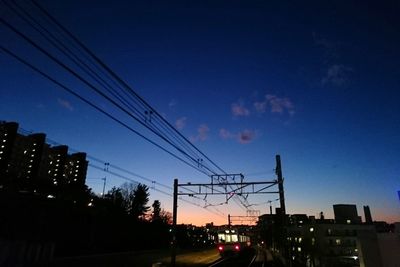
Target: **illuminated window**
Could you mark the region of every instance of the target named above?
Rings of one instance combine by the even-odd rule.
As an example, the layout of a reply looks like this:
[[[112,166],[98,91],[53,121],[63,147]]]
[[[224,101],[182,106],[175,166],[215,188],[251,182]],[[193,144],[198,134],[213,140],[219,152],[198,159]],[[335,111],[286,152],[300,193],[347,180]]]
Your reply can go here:
[[[314,230],[314,228],[312,226],[310,229],[310,232],[313,232]]]
[[[78,176],[76,173],[75,176]]]
[[[33,165],[29,165],[28,168],[31,168],[32,166]]]
[[[3,142],[4,143],[7,141],[4,139]]]
[[[0,154],[3,154],[3,151],[0,151]]]
[[[77,181],[76,177],[75,179],[74,177],[74,181]]]
[[[36,146],[38,144],[34,143],[33,146]]]
[[[1,148],[4,148],[4,145],[2,145]]]
[[[32,149],[32,152],[35,152],[36,150],[37,149]]]
[[[311,240],[311,244],[314,245],[315,245],[315,238],[312,238]]]
[[[340,245],[341,243],[341,239],[336,239],[335,243],[336,241],[336,245]]]
[[[53,162],[51,160],[49,164],[52,165]]]
[[[298,242],[301,243],[302,242],[302,238],[300,237],[299,237]]]
[[[58,162],[61,160],[57,159],[57,163]]]
[[[33,162],[32,158],[30,161],[31,162]]]
[[[351,220],[348,219],[346,222],[348,223],[346,224],[351,224]]]
[[[27,150],[23,150],[25,151],[22,153],[26,154],[27,152]]]
[[[297,250],[299,252],[301,252],[301,247],[298,247]]]

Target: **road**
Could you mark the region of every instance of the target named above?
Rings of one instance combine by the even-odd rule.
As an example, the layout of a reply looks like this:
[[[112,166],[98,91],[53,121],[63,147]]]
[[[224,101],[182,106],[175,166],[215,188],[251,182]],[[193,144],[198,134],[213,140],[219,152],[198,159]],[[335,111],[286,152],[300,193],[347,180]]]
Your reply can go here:
[[[212,264],[208,265],[208,267],[232,267],[230,266],[237,267],[276,267],[272,255],[269,250],[264,249],[262,248],[256,247],[241,252],[241,253],[225,257],[218,260]]]
[[[176,267],[222,267],[226,266],[241,267],[276,267],[281,266],[275,263],[271,254],[268,250],[257,247],[240,252],[242,253],[221,258],[216,248],[205,249],[201,250],[194,250],[178,251],[176,259]],[[170,251],[166,250],[159,250],[155,251],[130,252],[94,255],[56,259],[50,266],[62,267],[66,266],[105,267],[111,266],[112,267],[150,267],[154,266],[161,267],[170,267]]]

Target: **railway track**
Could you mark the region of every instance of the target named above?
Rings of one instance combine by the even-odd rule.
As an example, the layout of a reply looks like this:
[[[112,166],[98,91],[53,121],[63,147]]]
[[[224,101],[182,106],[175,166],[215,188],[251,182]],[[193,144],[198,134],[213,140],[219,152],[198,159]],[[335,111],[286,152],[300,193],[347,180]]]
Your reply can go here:
[[[252,267],[252,263],[257,256],[256,250],[252,249],[247,249],[249,250],[242,251],[239,253],[226,256],[220,259],[208,266],[209,267],[225,267],[223,266],[230,267]]]
[[[241,252],[237,254],[231,255],[221,258],[207,267],[232,267],[230,266],[237,267],[274,267],[276,266],[273,261],[271,254],[267,250],[258,248],[252,248]]]

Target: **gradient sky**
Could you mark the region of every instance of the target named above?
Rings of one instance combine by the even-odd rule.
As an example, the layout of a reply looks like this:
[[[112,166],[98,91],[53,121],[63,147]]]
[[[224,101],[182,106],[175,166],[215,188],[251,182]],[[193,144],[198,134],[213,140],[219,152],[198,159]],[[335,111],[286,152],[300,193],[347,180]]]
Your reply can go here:
[[[329,219],[333,217],[332,204],[356,204],[360,216],[364,205],[369,205],[374,220],[400,221],[400,203],[397,192],[400,188],[400,49],[400,8],[398,3],[372,3],[353,1],[321,2],[245,1],[57,1],[43,0],[41,4],[110,66],[159,112],[207,155],[229,173],[244,173],[247,181],[274,180],[275,154],[281,154],[288,213],[304,213],[315,216],[322,210]],[[51,139],[171,187],[175,177],[181,182],[209,182],[209,178],[179,162],[126,130],[0,51],[0,119],[19,122],[22,128],[35,132],[44,132]],[[45,60],[42,56],[0,24],[0,43],[49,71],[56,77],[84,94],[89,94],[84,86]],[[225,215],[218,216],[200,207],[179,202],[178,222],[201,224],[212,222],[219,224],[227,223],[227,215],[245,215],[245,211],[233,203],[215,208]],[[102,191],[102,177],[107,176],[107,190],[125,181],[89,167],[87,184],[96,192]],[[264,214],[270,209],[266,201],[277,199],[277,195],[251,197],[252,206]],[[2,2],[0,6],[0,15],[30,33],[35,34],[18,21]],[[151,190],[151,201],[158,198],[166,210],[172,210],[172,198]],[[220,199],[209,196],[208,202],[219,203]],[[186,198],[201,206],[205,204],[199,200]],[[137,176],[132,179],[151,185]],[[135,129],[144,130],[132,122]],[[16,1],[26,6],[26,1]]]

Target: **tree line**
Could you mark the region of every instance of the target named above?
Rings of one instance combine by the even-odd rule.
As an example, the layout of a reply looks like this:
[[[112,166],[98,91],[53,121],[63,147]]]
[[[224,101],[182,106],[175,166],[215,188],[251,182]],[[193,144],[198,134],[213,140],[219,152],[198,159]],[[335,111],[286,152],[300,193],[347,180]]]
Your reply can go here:
[[[97,201],[96,202],[101,205],[105,202],[113,209],[131,217],[136,220],[138,220],[171,224],[172,217],[171,213],[161,208],[161,202],[155,199],[151,206],[148,206],[150,193],[148,185],[137,183],[139,184],[125,183],[118,187],[113,187],[104,195],[103,202],[99,197],[96,196]]]

